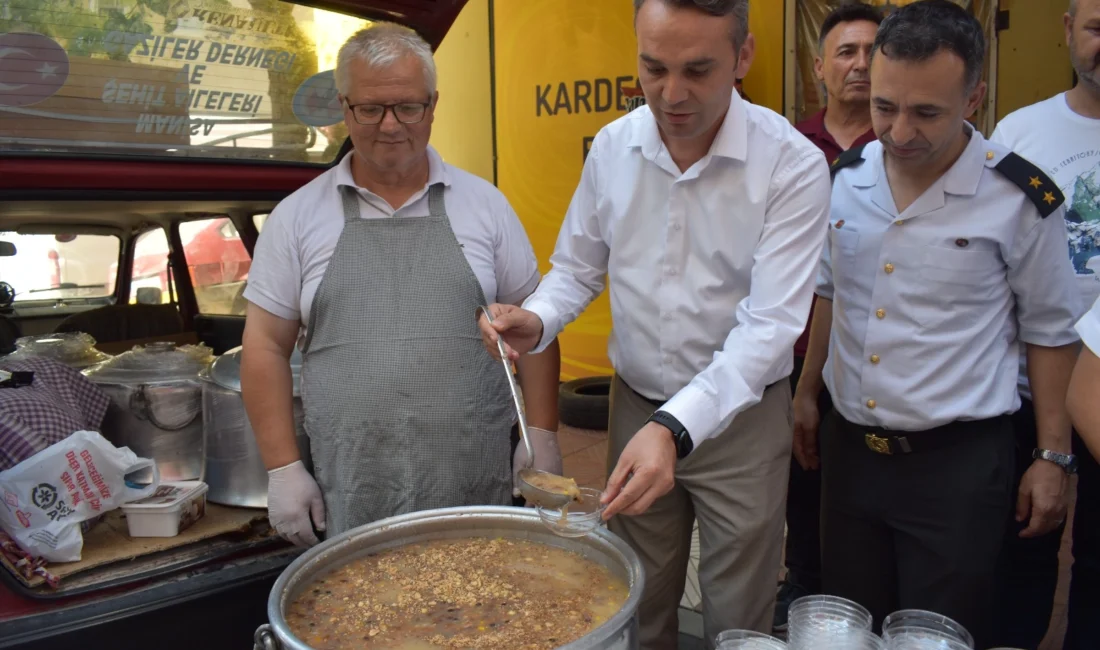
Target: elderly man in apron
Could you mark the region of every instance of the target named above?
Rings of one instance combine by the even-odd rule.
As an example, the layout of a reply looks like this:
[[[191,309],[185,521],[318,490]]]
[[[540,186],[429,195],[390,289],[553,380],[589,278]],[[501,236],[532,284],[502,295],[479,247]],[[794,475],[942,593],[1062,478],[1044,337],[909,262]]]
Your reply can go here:
[[[341,49],[335,75],[354,151],[325,173],[279,204],[270,216],[259,239],[245,295],[249,302],[242,363],[242,393],[269,475],[269,516],[278,533],[303,546],[318,542],[314,529],[332,535],[390,516],[439,507],[512,504],[514,468],[528,464],[522,445],[514,459],[509,438],[516,418],[502,366],[483,352],[476,322],[477,307],[498,301],[520,303],[540,281],[536,260],[522,226],[505,199],[490,183],[444,163],[428,142],[438,96],[431,47],[410,29],[378,22],[352,37]],[[556,348],[518,367],[539,468],[560,472],[561,458],[556,439],[559,356]],[[297,341],[303,352],[301,392],[316,481],[298,456],[292,412],[292,377],[287,360]]]

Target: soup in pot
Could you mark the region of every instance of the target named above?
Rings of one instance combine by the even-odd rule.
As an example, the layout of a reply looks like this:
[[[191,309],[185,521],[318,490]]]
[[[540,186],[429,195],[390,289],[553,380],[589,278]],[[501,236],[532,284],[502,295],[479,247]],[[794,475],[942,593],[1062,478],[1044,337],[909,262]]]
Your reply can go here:
[[[289,607],[286,620],[295,636],[317,650],[372,648],[391,650],[418,650],[464,648],[500,650],[540,650],[556,648],[586,635],[620,610],[627,598],[629,587],[606,568],[573,552],[526,540],[472,538],[421,543],[365,556],[338,568],[305,588]]]

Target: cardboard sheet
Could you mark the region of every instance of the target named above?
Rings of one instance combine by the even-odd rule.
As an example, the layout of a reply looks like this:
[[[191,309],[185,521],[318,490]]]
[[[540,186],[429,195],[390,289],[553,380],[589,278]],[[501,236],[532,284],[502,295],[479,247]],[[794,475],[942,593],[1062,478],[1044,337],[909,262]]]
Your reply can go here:
[[[167,538],[131,538],[128,534],[128,525],[121,510],[112,511],[84,536],[82,558],[79,562],[49,564],[44,568],[59,579],[63,587],[67,578],[93,569],[131,560],[164,551],[178,548],[230,533],[247,533],[251,531],[254,523],[266,520],[267,511],[263,509],[232,508],[207,502],[205,517],[175,537]],[[29,580],[20,575],[4,557],[5,569],[14,575],[25,585],[32,588],[45,584],[45,578],[35,576]]]

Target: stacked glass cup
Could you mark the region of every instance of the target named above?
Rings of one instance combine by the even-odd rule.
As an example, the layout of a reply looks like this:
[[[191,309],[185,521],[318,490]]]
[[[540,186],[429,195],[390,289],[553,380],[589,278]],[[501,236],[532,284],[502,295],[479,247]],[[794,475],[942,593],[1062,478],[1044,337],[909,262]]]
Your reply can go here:
[[[788,647],[793,650],[884,650],[883,639],[872,633],[872,616],[868,610],[855,602],[840,597],[825,595],[813,595],[797,599],[790,605],[788,617]]]
[[[887,650],[972,650],[974,646],[974,638],[962,625],[950,618],[930,611],[910,609],[893,612],[884,619],[882,636],[887,645]]]
[[[787,650],[787,645],[779,639],[766,634],[747,630],[729,630],[720,633],[716,639],[716,650]]]

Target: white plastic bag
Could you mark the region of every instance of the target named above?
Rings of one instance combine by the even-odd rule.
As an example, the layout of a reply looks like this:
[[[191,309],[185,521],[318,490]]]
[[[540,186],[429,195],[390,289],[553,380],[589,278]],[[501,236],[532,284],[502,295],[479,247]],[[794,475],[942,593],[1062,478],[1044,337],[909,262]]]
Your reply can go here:
[[[83,541],[79,524],[123,505],[150,496],[160,484],[160,477],[154,461],[139,457],[127,447],[117,448],[95,431],[79,431],[0,474],[0,526],[25,552],[52,562],[80,561]],[[129,485],[126,476],[145,471],[153,480],[148,486]]]

